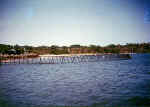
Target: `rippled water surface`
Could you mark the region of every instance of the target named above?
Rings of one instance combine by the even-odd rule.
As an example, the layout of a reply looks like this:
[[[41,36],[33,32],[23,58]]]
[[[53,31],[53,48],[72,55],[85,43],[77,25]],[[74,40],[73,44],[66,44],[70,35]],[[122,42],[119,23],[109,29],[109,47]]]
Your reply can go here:
[[[92,62],[88,62],[77,64],[32,64],[4,65],[0,66],[0,99],[2,99],[10,104],[23,107],[24,106],[44,106],[50,105],[73,106],[89,106],[95,104],[103,105],[107,106],[114,105],[131,105],[127,102],[129,98],[138,97],[150,98],[150,54],[135,54],[131,60],[110,61]]]

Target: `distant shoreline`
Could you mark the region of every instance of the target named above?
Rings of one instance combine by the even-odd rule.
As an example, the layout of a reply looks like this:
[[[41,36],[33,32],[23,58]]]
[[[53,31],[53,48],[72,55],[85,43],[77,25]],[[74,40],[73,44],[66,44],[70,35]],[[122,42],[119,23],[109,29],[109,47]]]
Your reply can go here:
[[[23,54],[23,55],[27,53],[34,53],[38,55],[53,54],[55,55],[70,54],[68,55],[73,54],[105,54],[110,53],[119,54],[126,53],[124,54],[137,53],[150,53],[150,43],[139,43],[141,44],[133,43],[127,43],[126,45],[122,45],[118,44],[119,45],[111,44],[107,46],[92,45],[86,46],[79,45],[61,46],[54,45],[48,46],[40,46],[36,47],[32,46],[28,46],[10,45],[0,44],[0,54],[19,54],[17,55]]]

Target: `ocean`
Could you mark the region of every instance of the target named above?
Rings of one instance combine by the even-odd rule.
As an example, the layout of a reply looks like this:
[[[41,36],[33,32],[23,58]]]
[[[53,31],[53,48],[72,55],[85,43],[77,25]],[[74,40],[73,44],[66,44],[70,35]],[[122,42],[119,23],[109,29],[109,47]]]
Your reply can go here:
[[[58,64],[16,64],[0,65],[0,102],[4,102],[11,106],[12,105],[18,107],[34,107],[39,106],[43,107],[50,106],[104,106],[108,107],[115,106],[123,106],[146,105],[150,105],[150,54],[133,54],[132,59],[126,60],[109,61],[87,62],[78,63]]]

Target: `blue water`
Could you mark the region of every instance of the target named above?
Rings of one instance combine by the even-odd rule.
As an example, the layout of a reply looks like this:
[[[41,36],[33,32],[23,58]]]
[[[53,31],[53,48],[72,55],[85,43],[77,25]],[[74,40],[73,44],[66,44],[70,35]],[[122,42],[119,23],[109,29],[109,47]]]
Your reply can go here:
[[[50,105],[71,106],[89,106],[97,103],[100,105],[110,106],[115,105],[131,105],[127,102],[129,98],[139,97],[150,98],[150,54],[134,54],[130,60],[111,61],[91,62],[86,62],[78,64],[36,64],[4,65],[0,66],[0,99],[2,99],[10,104],[15,105],[20,107],[27,106],[27,107],[34,106],[46,106]]]

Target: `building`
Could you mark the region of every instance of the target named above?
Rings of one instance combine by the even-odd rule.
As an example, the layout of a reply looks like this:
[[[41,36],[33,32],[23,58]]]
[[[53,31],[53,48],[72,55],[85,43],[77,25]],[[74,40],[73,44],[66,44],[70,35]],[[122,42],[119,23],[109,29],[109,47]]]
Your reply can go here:
[[[8,49],[8,54],[16,54],[17,53],[15,49],[10,49],[9,51]]]

